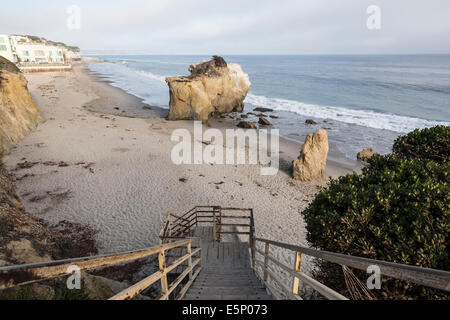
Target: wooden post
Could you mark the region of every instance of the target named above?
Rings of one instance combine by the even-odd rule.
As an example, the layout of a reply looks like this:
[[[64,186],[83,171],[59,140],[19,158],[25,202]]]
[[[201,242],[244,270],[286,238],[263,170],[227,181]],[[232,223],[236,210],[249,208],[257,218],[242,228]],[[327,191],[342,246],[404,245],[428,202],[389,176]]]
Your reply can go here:
[[[254,220],[253,209],[250,209],[250,236],[251,254],[252,266],[256,273],[255,256],[255,250],[256,246],[255,237]]]
[[[168,286],[166,270],[165,256],[165,252],[164,251],[160,251],[158,255],[159,265],[159,269],[163,274],[162,278],[161,279],[161,294],[164,295],[168,292]],[[167,299],[168,301],[168,296]]]
[[[217,241],[216,230],[216,215],[214,209],[213,211],[213,241]]]
[[[301,270],[301,260],[302,256],[301,252],[297,252],[296,254],[296,258],[295,262],[294,269],[296,272],[300,272]],[[294,295],[298,295],[299,293],[299,288],[300,280],[299,278],[294,276],[293,293]]]
[[[196,227],[198,227],[198,210],[199,209],[195,208],[195,215],[196,223]]]
[[[191,280],[193,279],[192,264],[192,241],[190,241],[187,245],[187,254],[189,255],[188,262],[188,268],[190,269],[189,276],[189,280]]]
[[[264,282],[267,282],[268,278],[268,274],[267,270],[268,268],[270,247],[269,243],[266,242],[265,246],[265,250],[264,267]]]
[[[202,265],[202,242],[201,238],[198,238],[198,245],[201,250],[200,251],[200,259],[199,266],[201,269]]]
[[[221,226],[222,220],[222,210],[223,209],[219,208],[219,212],[218,225],[218,232],[219,230],[218,237],[218,242],[222,241],[221,240],[221,236],[220,232],[222,231],[222,224]]]

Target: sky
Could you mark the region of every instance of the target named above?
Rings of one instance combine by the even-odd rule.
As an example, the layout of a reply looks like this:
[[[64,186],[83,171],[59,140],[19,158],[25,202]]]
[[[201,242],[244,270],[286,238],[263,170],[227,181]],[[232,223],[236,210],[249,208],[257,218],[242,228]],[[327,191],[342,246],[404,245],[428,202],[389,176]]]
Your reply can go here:
[[[0,34],[26,34],[42,36],[48,39],[78,46],[85,52],[97,51],[101,52],[164,54],[377,54],[450,54],[450,0],[251,0],[229,0],[225,1],[207,0],[70,0],[32,0],[10,1],[2,0],[0,16]],[[373,4],[380,8],[381,29],[370,30],[367,26],[368,17],[367,8]],[[68,8],[74,5],[80,9],[79,29],[73,14]]]

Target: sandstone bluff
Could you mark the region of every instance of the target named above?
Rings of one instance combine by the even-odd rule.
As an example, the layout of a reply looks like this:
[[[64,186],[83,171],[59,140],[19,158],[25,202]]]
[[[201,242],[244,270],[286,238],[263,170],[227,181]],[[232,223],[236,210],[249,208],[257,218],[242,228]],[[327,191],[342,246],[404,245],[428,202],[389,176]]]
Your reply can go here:
[[[191,65],[189,69],[191,76],[173,77],[166,78],[170,92],[170,101],[169,120],[207,120],[211,114],[235,112],[242,112],[244,108],[244,100],[251,87],[248,75],[244,73],[241,67],[237,64],[229,63],[228,65],[223,58],[215,56],[212,60],[196,65]]]
[[[42,118],[39,110],[33,101],[27,87],[27,81],[23,75],[16,66],[6,59],[0,56],[0,156],[9,152],[11,148],[15,146],[22,139],[35,129]]]

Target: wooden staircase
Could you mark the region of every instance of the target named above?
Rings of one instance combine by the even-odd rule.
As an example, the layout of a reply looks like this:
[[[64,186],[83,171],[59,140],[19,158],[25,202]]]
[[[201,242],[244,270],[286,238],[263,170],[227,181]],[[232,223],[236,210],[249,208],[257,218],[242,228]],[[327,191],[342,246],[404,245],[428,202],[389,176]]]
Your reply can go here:
[[[268,300],[272,299],[265,287],[255,274],[251,266],[251,261],[248,243],[241,242],[237,240],[232,242],[217,242],[213,240],[213,226],[201,226],[196,228],[193,235],[201,239],[202,243],[202,263],[203,267],[202,271],[196,279],[184,298],[186,300]]]
[[[157,257],[159,270],[110,298],[110,300],[121,300],[132,299],[152,287],[160,291],[159,300],[183,299],[188,300],[254,300],[285,299],[302,300],[300,285],[308,287],[327,299],[344,300],[349,299],[302,272],[302,256],[308,256],[340,265],[344,272],[350,273],[352,268],[366,272],[369,267],[378,266],[382,276],[408,281],[424,286],[450,292],[450,272],[352,256],[308,248],[255,237],[253,209],[222,208],[217,206],[199,206],[180,216],[169,213],[160,234],[161,244],[155,247],[127,252],[14,266],[0,267],[0,290],[67,276],[74,265],[80,270],[89,270],[118,265],[123,265],[139,260]],[[283,250],[283,256],[292,255],[295,261],[294,265],[289,265],[274,256],[272,249]],[[351,298],[359,299],[360,295],[352,294]]]

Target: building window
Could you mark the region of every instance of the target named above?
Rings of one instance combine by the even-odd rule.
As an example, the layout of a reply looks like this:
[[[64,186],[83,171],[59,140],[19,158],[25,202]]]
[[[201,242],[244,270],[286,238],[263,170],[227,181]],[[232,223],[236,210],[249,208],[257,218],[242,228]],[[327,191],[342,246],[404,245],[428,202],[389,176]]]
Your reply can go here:
[[[0,37],[0,44],[4,44],[5,43],[5,39],[2,37]]]
[[[59,51],[57,52],[58,56],[62,56],[62,51]]]
[[[0,51],[7,51],[7,49],[6,45],[0,45]]]
[[[51,51],[49,51],[49,55],[50,57],[53,56],[53,52]]]
[[[35,56],[41,56],[39,57],[45,56],[45,54],[43,50],[35,50]]]
[[[29,56],[29,51],[25,51],[27,50],[23,51],[23,55],[25,56]]]

